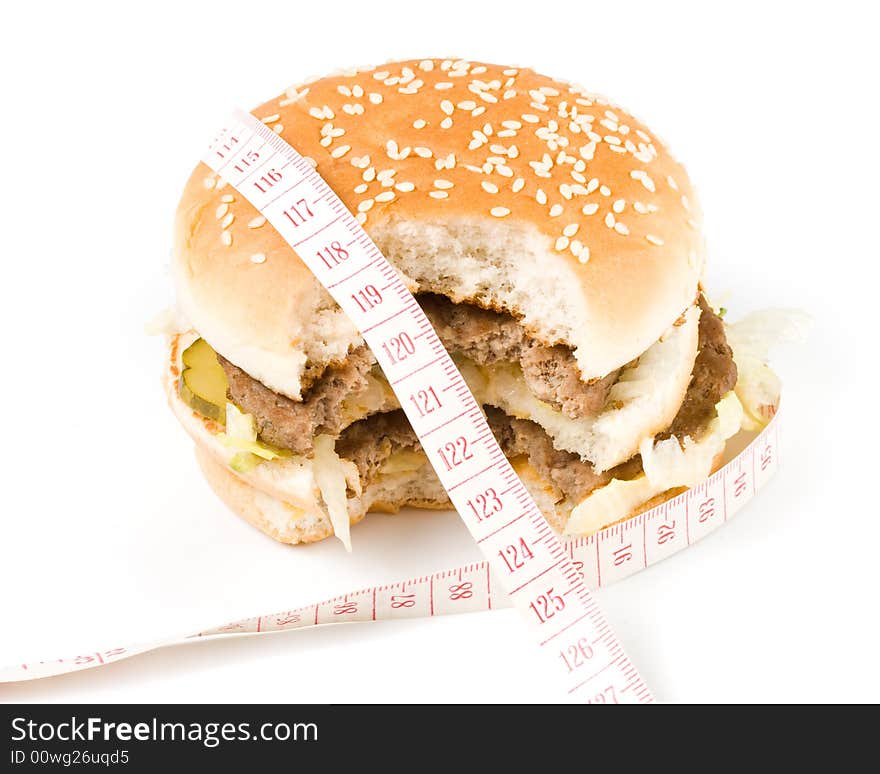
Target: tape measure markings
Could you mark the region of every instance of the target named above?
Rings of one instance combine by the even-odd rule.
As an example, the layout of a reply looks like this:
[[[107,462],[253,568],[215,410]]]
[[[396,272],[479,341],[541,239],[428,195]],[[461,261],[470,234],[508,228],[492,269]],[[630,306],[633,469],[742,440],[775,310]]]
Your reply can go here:
[[[0,683],[35,679],[104,665],[159,648],[189,641],[236,636],[251,636],[331,624],[416,618],[508,608],[511,601],[504,595],[493,595],[494,582],[488,562],[483,561],[454,569],[354,591],[291,610],[247,618],[177,638],[93,652],[66,659],[20,664],[0,670]],[[689,513],[697,517],[709,491],[734,491],[729,482],[739,479],[745,465],[751,480],[739,481],[737,507],[727,512],[730,519],[763,487],[778,467],[778,415],[739,455],[702,484],[621,524],[613,525],[591,536],[567,540],[564,545],[576,572],[580,572],[591,589],[608,586],[677,553],[721,526],[728,518],[707,517],[702,533],[691,532],[693,540],[685,541],[681,521],[690,522]],[[622,672],[628,679],[623,689],[638,692],[638,672],[625,666]],[[607,624],[596,629],[597,639],[607,630]]]
[[[617,701],[651,700],[650,692],[626,656],[583,581],[598,588],[641,569],[633,560],[635,537],[641,538],[642,568],[689,544],[724,521],[715,519],[714,497],[703,501],[698,512],[699,534],[691,535],[690,501],[704,490],[704,484],[636,518],[571,543],[568,556],[496,442],[478,404],[413,296],[367,235],[322,178],[286,142],[251,115],[239,112],[211,147],[205,161],[253,204],[291,246],[307,245],[297,253],[362,332],[392,386],[419,439],[438,432],[440,437],[423,447],[447,492],[488,561],[450,572],[428,575],[429,615],[492,609],[493,576],[510,595],[496,599],[496,607],[511,600],[528,622],[542,651],[553,642],[550,655],[563,661],[568,693],[577,693],[604,675],[586,698],[598,698],[610,693]],[[244,632],[256,633],[347,620],[374,620],[422,614],[418,603],[426,578],[408,582],[410,591],[381,598],[387,588],[367,589],[314,605],[314,615],[306,618],[306,607],[276,618],[261,616],[232,623],[185,638]],[[753,445],[706,483],[718,487],[724,504],[733,496],[734,513],[757,487]],[[38,670],[45,674],[104,663],[110,652],[116,659],[168,643],[155,643],[107,652],[77,659],[79,663]],[[418,404],[413,391],[408,397],[399,385],[420,376],[414,383],[430,391],[435,403]],[[24,665],[0,672],[0,682],[38,676]],[[655,546],[647,538],[647,523],[658,514],[663,516]],[[274,190],[288,167],[301,171],[302,177]],[[499,526],[490,517],[515,507],[516,517]],[[761,472],[774,467],[775,459],[765,446],[761,456]],[[330,273],[353,258],[352,272],[338,280]],[[402,324],[391,338],[379,338],[383,328],[395,319]],[[311,220],[318,228],[301,239],[295,231]],[[676,525],[683,506],[685,527],[683,546]],[[250,169],[268,146],[272,152],[256,169]],[[751,456],[751,477],[740,467],[745,456]],[[604,543],[618,536],[618,546],[603,554]],[[739,463],[738,476],[729,484],[726,472]],[[262,170],[262,174],[243,192],[243,182]],[[414,336],[426,338],[427,347],[412,346]],[[398,339],[397,358],[386,345]],[[438,582],[446,583],[446,593],[435,593]],[[590,548],[595,547],[595,562],[586,558]],[[296,201],[284,198],[298,188]],[[376,321],[378,308],[390,310]],[[405,356],[399,344],[406,334]],[[223,173],[232,163],[235,174]],[[439,400],[437,391],[451,399]],[[216,165],[214,154],[225,160]],[[458,583],[447,583],[454,574]]]

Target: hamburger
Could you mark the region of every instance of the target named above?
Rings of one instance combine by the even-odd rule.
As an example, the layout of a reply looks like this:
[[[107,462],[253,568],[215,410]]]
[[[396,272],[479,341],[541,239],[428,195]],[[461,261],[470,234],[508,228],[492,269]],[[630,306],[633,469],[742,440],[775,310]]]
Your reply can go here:
[[[744,427],[759,427],[775,410],[779,388],[761,353],[751,355],[744,374],[728,339],[729,330],[700,285],[706,258],[699,204],[686,171],[647,127],[616,105],[576,85],[523,69],[455,60],[425,59],[354,69],[292,87],[252,112],[305,156],[346,204],[412,291],[477,398],[504,453],[557,533],[589,534],[701,482],[720,464],[727,441]],[[350,548],[349,528],[371,511],[397,512],[402,506],[447,509],[451,504],[370,350],[355,327],[292,249],[243,196],[201,163],[189,177],[177,210],[172,265],[180,322],[170,336],[164,383],[171,408],[194,441],[199,465],[213,490],[234,511],[274,539],[295,545],[336,535]]]

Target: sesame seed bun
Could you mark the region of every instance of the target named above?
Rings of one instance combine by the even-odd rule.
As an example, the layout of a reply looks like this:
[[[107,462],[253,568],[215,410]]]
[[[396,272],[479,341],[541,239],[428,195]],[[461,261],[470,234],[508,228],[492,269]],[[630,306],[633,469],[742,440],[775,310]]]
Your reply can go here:
[[[523,69],[447,60],[416,60],[345,72],[291,89],[253,111],[314,164],[415,291],[430,291],[512,313],[540,341],[572,346],[584,380],[603,376],[645,352],[694,300],[703,261],[699,208],[686,172],[645,126],[622,110],[576,86]],[[217,351],[272,389],[298,400],[311,375],[361,343],[357,332],[292,249],[241,195],[200,164],[188,181],[177,212],[173,266],[180,306],[191,323]]]

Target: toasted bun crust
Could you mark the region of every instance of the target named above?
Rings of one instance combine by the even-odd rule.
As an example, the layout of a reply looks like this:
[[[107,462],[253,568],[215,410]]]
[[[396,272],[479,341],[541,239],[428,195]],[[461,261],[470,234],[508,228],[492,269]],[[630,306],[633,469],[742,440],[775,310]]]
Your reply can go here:
[[[307,157],[360,220],[391,262],[412,280],[412,286],[514,313],[538,340],[573,346],[585,379],[601,376],[640,355],[694,299],[703,261],[699,206],[685,171],[645,126],[622,110],[576,86],[523,69],[446,60],[415,60],[342,73],[292,89],[252,111]],[[359,339],[355,330],[293,251],[241,196],[200,163],[185,188],[177,213],[174,270],[181,307],[192,323],[219,352],[276,391],[299,397],[306,365],[339,360]]]

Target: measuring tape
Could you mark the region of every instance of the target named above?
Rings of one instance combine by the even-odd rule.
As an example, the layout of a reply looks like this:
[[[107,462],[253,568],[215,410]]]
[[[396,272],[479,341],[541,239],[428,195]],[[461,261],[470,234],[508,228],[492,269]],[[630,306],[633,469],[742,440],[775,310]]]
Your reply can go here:
[[[478,404],[411,292],[345,206],[308,162],[264,123],[244,112],[237,112],[211,145],[203,161],[244,196],[273,225],[353,321],[375,355],[447,493],[488,561],[396,584],[367,589],[293,611],[243,620],[182,638],[261,633],[334,622],[435,615],[514,606],[526,620],[541,652],[553,663],[570,697],[596,703],[653,701],[650,691],[627,657],[589,591],[637,571],[689,545],[731,516],[775,468],[775,422],[740,456],[701,485],[653,510],[589,537],[561,544],[499,447]],[[119,648],[55,662],[27,664],[0,671],[0,682],[29,679],[95,666],[169,644],[165,641],[128,648]],[[407,341],[407,358],[395,358],[393,342]],[[491,501],[491,512],[481,505]]]
[[[248,113],[237,111],[210,147],[202,160],[246,198],[287,241],[356,326],[374,354],[444,488],[507,593],[526,621],[539,647],[561,671],[567,693],[588,698],[609,686],[625,701],[651,700],[651,694],[615,637],[572,562],[494,438],[479,405],[413,295],[352,214],[310,164],[274,131]],[[407,342],[407,357],[395,357],[401,341]],[[582,654],[564,665],[558,654]]]
[[[0,670],[0,683],[33,680],[105,665],[163,647],[196,640],[259,635],[331,624],[424,617],[507,608],[511,604],[508,596],[498,592],[499,585],[486,561],[455,569],[385,585],[366,588],[293,609],[247,618],[180,637],[86,653],[68,658],[19,664]],[[646,512],[590,536],[568,540],[563,548],[586,584],[593,590],[623,579],[693,544],[731,519],[772,476],[778,466],[778,415],[740,454],[698,486]],[[613,703],[627,699],[618,695],[614,682],[588,696],[595,703]],[[560,651],[558,658],[566,668],[585,658],[577,648],[570,652]]]

